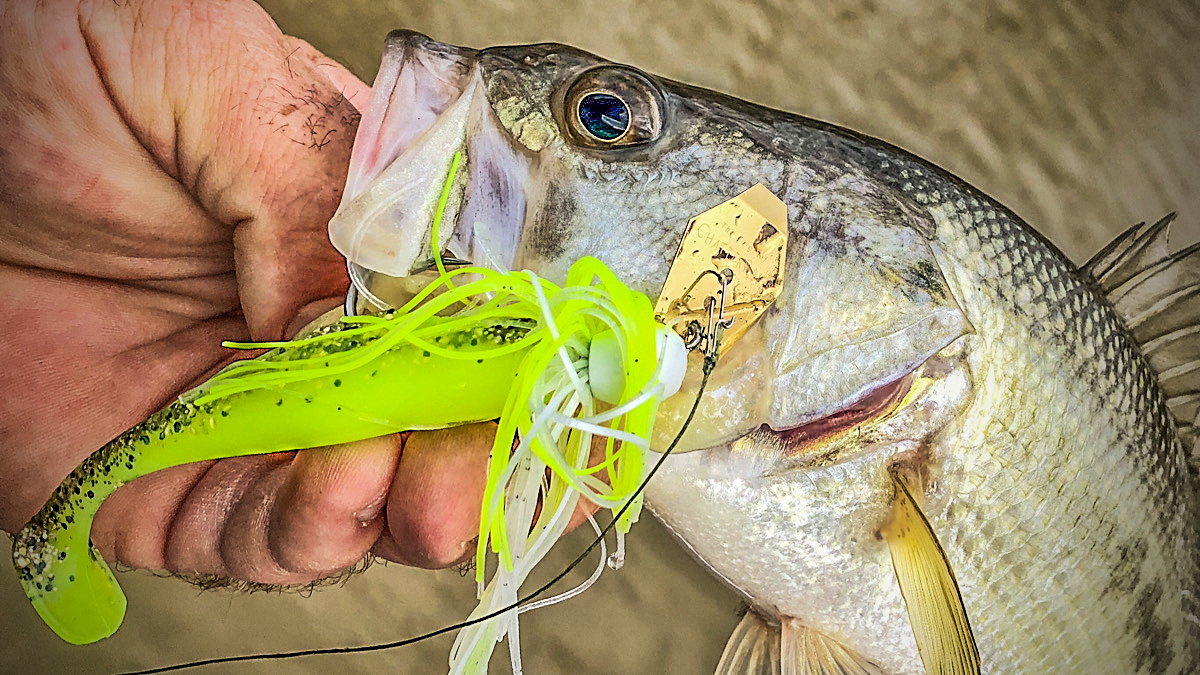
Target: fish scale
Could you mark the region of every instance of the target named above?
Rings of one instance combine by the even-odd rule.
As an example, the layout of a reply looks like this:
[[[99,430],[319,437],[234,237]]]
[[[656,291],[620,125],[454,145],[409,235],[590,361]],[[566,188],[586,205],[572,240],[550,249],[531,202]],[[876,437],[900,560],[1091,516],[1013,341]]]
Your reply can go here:
[[[1091,465],[1092,475],[1099,477],[1132,463],[1152,504],[1145,514],[1167,514],[1167,518],[1148,520],[1149,530],[1167,541],[1179,542],[1182,577],[1192,583],[1178,584],[1177,593],[1190,598],[1196,583],[1191,543],[1194,539],[1188,501],[1182,498],[1179,478],[1187,472],[1181,448],[1171,432],[1172,427],[1161,393],[1150,387],[1149,369],[1104,302],[1094,297],[1085,306],[1052,301],[1053,295],[1085,297],[1087,290],[1070,274],[1063,274],[1065,264],[1036,247],[1031,254],[1010,244],[1024,239],[1005,214],[998,219],[1000,231],[992,235],[1017,271],[1013,287],[998,286],[995,279],[987,279],[989,287],[996,288],[1009,313],[1049,317],[1056,325],[1045,331],[1041,322],[1031,321],[1028,326],[1044,340],[1062,347],[1089,343],[1089,352],[1105,354],[1109,358],[1069,364],[1065,369],[1086,387],[1101,384],[1099,401],[1093,389],[1077,393],[1077,402],[1095,401],[1096,413],[1108,412],[1123,422],[1114,424],[1115,432],[1094,435],[1090,444],[1099,447],[1123,447],[1128,449],[1111,467]],[[905,191],[917,201],[945,213],[939,233],[948,246],[963,239],[958,228],[979,218],[964,218],[947,202],[934,203],[932,183],[920,168],[910,169],[920,177]],[[1186,644],[1195,644],[1195,623],[1189,635],[1180,629],[1164,637],[1151,630],[1141,632],[1154,654],[1186,653]],[[1013,303],[1017,287],[1033,278],[1055,290],[1053,294],[1041,293],[1032,295],[1035,310],[1024,309]],[[1174,578],[1176,570],[1156,568],[1149,560],[1141,571],[1152,579],[1141,584],[1143,602],[1158,580]],[[1056,440],[1046,427],[1053,428],[1055,415],[1050,412],[1023,426],[1047,437],[1040,445],[1053,448]],[[1050,364],[1062,362],[1047,354],[1043,360],[1025,366],[1030,375],[1041,374]],[[1140,659],[1133,667],[1161,673],[1169,661]],[[1191,672],[1195,657],[1174,660],[1177,672]],[[984,254],[982,247],[957,246],[964,259]],[[1124,610],[1131,621],[1139,615],[1137,601]],[[1095,520],[1098,504],[1078,514]],[[1069,484],[1051,485],[1061,495]],[[1127,387],[1131,380],[1136,384],[1131,398]],[[1096,667],[1111,667],[1112,662],[1101,662]],[[1067,365],[1074,350],[1066,350]],[[969,264],[956,267],[966,271],[973,267]],[[1109,558],[1108,570],[1117,567]],[[1152,424],[1139,424],[1139,420],[1152,420]],[[1185,609],[1194,615],[1194,605]],[[1084,331],[1088,325],[1099,330]]]

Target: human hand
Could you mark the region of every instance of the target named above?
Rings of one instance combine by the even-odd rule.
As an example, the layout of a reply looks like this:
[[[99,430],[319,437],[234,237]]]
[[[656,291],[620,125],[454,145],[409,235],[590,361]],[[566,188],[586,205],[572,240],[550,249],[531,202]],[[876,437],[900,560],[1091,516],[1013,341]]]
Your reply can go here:
[[[0,7],[0,292],[0,344],[6,359],[0,385],[0,528],[15,533],[73,468],[92,451],[234,358],[220,341],[283,339],[340,301],[347,284],[344,262],[327,241],[325,225],[337,206],[366,85],[302,41],[282,35],[267,15],[251,1],[9,2]],[[392,436],[344,446],[188,465],[146,476],[122,488],[104,504],[94,524],[92,538],[105,556],[131,566],[278,584],[306,583],[353,564],[370,550],[390,560],[427,567],[448,566],[472,552],[492,431],[487,424],[451,430]]]

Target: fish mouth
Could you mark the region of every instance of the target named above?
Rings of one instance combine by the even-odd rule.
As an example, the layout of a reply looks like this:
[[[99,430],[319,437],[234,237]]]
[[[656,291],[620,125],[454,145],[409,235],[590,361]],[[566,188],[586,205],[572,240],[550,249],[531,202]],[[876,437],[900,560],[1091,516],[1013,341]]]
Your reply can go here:
[[[515,237],[524,219],[525,199],[522,189],[530,161],[519,152],[491,110],[479,64],[479,51],[440,43],[413,31],[393,31],[386,40],[383,60],[357,132],[342,200],[328,227],[331,243],[346,257],[356,289],[372,300],[387,280],[415,276],[432,268],[435,251],[452,265],[479,264],[497,269],[507,269],[515,252]],[[432,226],[455,155],[462,159],[447,196],[436,243]]]
[[[771,461],[758,475],[767,476],[831,466],[878,452],[896,456],[917,450],[932,437],[939,433],[969,405],[974,388],[967,357],[970,336],[963,336],[932,355],[914,369],[892,379],[877,383],[861,395],[794,426],[775,426],[766,422],[724,446],[732,453],[753,455]]]
[[[863,425],[882,418],[894,411],[911,391],[916,375],[916,371],[878,385],[857,399],[827,414],[794,427],[777,429],[765,422],[751,434],[778,446],[788,457],[800,458],[813,463],[827,462],[831,458],[827,449],[832,441],[854,431]]]

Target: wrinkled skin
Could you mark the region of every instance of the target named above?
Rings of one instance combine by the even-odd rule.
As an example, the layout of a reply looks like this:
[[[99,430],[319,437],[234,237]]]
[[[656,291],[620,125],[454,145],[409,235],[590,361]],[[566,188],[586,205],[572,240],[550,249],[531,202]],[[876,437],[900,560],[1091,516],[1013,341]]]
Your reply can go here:
[[[432,241],[426,218],[435,184],[455,150],[467,156],[437,248],[477,263],[532,270],[559,282],[573,259],[594,254],[636,289],[657,296],[688,219],[761,181],[788,204],[790,236],[784,288],[777,302],[722,360],[680,449],[646,491],[650,507],[696,556],[793,640],[800,631],[833,641],[890,674],[924,672],[883,534],[893,506],[892,471],[906,473],[957,578],[985,672],[1192,672],[1200,658],[1195,599],[1198,583],[1191,479],[1161,391],[1131,337],[1090,280],[1004,207],[922,160],[851,132],[663,80],[554,44],[466,51],[403,32],[392,35],[360,129],[344,200],[331,225],[331,239],[356,265],[399,277],[426,268]],[[587,133],[575,102],[594,90],[625,100],[631,131],[613,141]],[[663,448],[691,403],[685,392],[664,404],[655,444]]]
[[[221,340],[273,340],[293,334],[322,311],[339,305],[347,284],[344,261],[329,245],[324,226],[338,201],[366,86],[301,40],[282,35],[262,10],[252,2],[100,2],[5,3],[0,11],[0,297],[5,324],[0,336],[6,364],[0,371],[0,528],[15,533],[75,465],[100,446],[233,358]],[[491,431],[488,425],[383,438],[348,446],[183,466],[132,482],[103,504],[92,534],[104,557],[127,565],[271,584],[306,583],[352,565],[370,551],[388,559],[431,568],[450,565],[472,553]]]

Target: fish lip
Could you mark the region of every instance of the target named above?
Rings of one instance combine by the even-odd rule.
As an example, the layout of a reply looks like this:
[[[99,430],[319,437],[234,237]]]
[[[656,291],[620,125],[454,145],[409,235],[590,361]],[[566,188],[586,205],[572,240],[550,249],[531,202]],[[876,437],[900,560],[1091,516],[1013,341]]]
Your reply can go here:
[[[443,44],[411,31],[395,31],[388,36],[384,58],[356,137],[343,199],[329,225],[330,241],[347,259],[352,284],[369,306],[395,306],[396,297],[373,294],[374,286],[397,288],[394,280],[430,272],[437,252],[448,267],[477,265],[505,271],[513,267],[528,201],[525,191],[537,158],[520,146],[499,120],[489,100],[488,85],[479,51]],[[448,189],[437,240],[433,241],[433,222],[454,157],[461,155],[462,162]]]
[[[471,73],[478,61],[479,51],[438,42],[416,31],[399,29],[389,32],[385,40],[384,54],[399,54],[384,61],[372,85],[372,93],[356,135],[354,147],[366,149],[352,158],[345,194],[349,198],[357,197],[369,182],[388,164],[404,155],[422,135],[435,125],[439,118],[466,90]],[[377,135],[384,121],[394,128],[401,121],[404,127],[390,138],[388,144],[380,145]],[[396,94],[399,87],[411,88],[411,96],[399,99]],[[381,151],[389,151],[391,157],[385,160],[380,159]],[[379,120],[380,126],[369,124],[373,120]],[[376,165],[373,171],[367,168]]]
[[[348,260],[355,285],[370,297],[364,279],[373,272],[401,278],[413,274],[431,254],[428,240],[435,207],[454,153],[466,149],[472,117],[478,117],[474,103],[481,89],[477,51],[439,43],[412,31],[393,31],[386,40],[385,56],[355,138],[342,200],[328,227],[331,242]],[[457,191],[447,207],[446,219],[452,223],[462,195],[462,184],[456,180]]]

